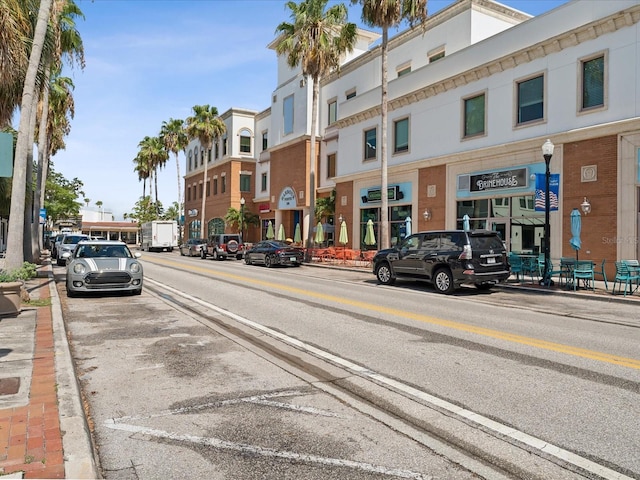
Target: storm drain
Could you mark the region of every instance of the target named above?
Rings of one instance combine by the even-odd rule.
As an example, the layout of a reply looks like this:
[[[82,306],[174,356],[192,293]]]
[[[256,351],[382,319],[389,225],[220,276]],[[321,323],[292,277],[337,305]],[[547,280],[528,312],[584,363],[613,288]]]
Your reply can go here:
[[[0,378],[0,395],[10,395],[17,394],[19,390],[20,386],[20,377],[11,377],[7,378]]]

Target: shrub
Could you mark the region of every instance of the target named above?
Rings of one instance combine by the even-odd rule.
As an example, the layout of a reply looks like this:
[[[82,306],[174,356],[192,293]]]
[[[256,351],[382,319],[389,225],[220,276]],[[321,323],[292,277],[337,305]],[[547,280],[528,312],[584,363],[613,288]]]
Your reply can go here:
[[[22,267],[10,271],[0,270],[0,283],[8,282],[23,281],[36,277],[37,273],[37,269],[36,265],[29,262],[24,262]]]

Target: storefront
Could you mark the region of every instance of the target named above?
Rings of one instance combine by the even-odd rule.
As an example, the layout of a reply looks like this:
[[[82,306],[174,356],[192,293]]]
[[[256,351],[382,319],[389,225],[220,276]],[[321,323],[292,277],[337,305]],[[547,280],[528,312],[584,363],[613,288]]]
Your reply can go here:
[[[413,226],[412,217],[412,182],[407,182],[389,184],[387,194],[388,199],[390,242],[391,246],[396,245],[406,236],[412,233]],[[377,249],[379,242],[381,211],[380,207],[381,199],[381,188],[379,185],[367,188],[359,188],[359,235],[360,249]],[[366,233],[367,223],[370,219],[373,223],[376,240],[375,245],[365,245],[364,240]]]

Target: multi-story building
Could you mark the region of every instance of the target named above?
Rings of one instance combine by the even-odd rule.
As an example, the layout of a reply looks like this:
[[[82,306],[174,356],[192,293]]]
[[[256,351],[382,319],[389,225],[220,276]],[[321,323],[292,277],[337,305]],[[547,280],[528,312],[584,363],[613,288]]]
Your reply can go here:
[[[639,257],[640,199],[640,2],[636,0],[574,0],[535,18],[489,0],[460,0],[427,19],[426,29],[406,30],[390,40],[388,59],[389,96],[387,149],[389,190],[390,243],[398,241],[406,232],[409,217],[413,230],[462,227],[463,215],[469,215],[472,226],[500,231],[510,251],[539,252],[543,248],[545,211],[536,200],[536,182],[545,177],[545,162],[540,148],[548,138],[556,145],[550,164],[553,199],[550,215],[551,258],[576,255],[571,246],[571,212],[576,208],[582,214],[581,255],[596,261]],[[362,248],[366,222],[380,220],[380,98],[381,82],[380,47],[368,48],[377,36],[361,30],[357,49],[343,63],[340,72],[322,80],[316,173],[319,197],[336,190],[336,214],[348,221],[350,246]],[[259,211],[264,226],[269,219],[292,232],[297,222],[308,232],[308,188],[311,91],[300,72],[289,68],[283,58],[279,58],[278,81],[269,109],[247,118],[252,136],[251,152],[236,172],[227,204],[211,201],[211,220],[239,201],[240,171],[253,172],[252,187],[247,204]],[[199,208],[198,171],[202,163],[187,169],[187,208]],[[209,166],[210,176],[225,164],[224,160]],[[265,232],[253,232],[255,241]],[[228,134],[238,137],[239,127]],[[233,118],[235,109],[224,114]]]

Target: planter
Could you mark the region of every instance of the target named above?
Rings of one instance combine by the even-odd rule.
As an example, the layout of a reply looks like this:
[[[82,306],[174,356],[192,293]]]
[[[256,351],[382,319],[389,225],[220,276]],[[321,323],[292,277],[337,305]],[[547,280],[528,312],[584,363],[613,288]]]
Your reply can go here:
[[[0,283],[0,316],[15,316],[21,311],[21,290],[24,283],[19,281],[17,282],[8,282]]]

